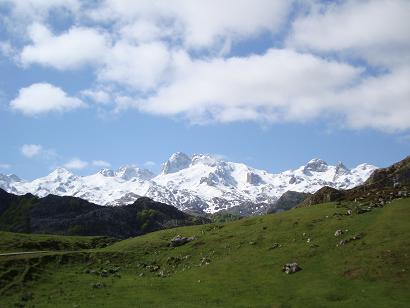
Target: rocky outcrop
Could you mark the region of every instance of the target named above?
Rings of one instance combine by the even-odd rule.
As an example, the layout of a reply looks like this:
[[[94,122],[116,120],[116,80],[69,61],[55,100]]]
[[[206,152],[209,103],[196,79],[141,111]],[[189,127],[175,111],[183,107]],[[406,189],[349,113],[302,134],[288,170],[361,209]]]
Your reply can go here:
[[[274,203],[272,207],[268,209],[267,213],[274,213],[282,211],[288,210],[295,207],[302,202],[312,194],[307,193],[291,191],[288,191],[282,195],[278,200],[278,201]]]
[[[183,237],[179,235],[177,235],[177,236],[172,239],[171,239],[170,243],[170,247],[174,247],[181,246],[191,241],[195,240],[195,237]]]
[[[306,198],[298,207],[312,206],[312,205],[329,202],[337,201],[343,199],[344,195],[344,192],[331,187],[325,186],[312,195]]]

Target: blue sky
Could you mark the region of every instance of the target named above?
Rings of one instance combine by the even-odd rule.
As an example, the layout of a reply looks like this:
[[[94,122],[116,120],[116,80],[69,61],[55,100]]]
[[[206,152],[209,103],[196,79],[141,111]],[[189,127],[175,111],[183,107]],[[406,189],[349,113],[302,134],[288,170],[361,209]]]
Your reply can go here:
[[[79,174],[89,174],[103,167],[117,168],[122,165],[133,164],[159,171],[160,165],[174,152],[209,153],[273,172],[299,167],[312,158],[319,157],[333,164],[340,160],[350,167],[363,162],[386,166],[410,154],[410,5],[408,1],[264,1],[211,1],[201,2],[179,1],[35,1],[0,0],[0,135],[2,142],[0,154],[0,173],[15,173],[27,180],[42,176],[59,166],[64,166]]]

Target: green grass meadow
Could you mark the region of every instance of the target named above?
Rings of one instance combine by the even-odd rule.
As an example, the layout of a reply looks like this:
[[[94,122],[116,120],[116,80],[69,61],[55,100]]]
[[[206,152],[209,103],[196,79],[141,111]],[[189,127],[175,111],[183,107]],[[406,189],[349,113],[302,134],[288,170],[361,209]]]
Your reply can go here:
[[[410,307],[410,199],[402,199],[364,214],[344,215],[351,204],[336,205],[332,203],[296,209],[276,214],[248,218],[226,223],[202,225],[165,230],[117,242],[104,248],[92,248],[96,238],[31,235],[0,233],[0,252],[24,251],[24,242],[35,242],[47,239],[64,243],[59,250],[38,254],[0,257],[0,307]],[[196,236],[195,240],[179,247],[169,247],[169,240],[177,235]],[[282,264],[296,261],[303,270],[290,275],[281,272]],[[359,234],[361,238],[337,247],[340,241]],[[337,238],[334,234],[337,229],[349,230]],[[13,237],[19,240],[20,249],[13,247]],[[82,246],[79,242],[90,243]]]

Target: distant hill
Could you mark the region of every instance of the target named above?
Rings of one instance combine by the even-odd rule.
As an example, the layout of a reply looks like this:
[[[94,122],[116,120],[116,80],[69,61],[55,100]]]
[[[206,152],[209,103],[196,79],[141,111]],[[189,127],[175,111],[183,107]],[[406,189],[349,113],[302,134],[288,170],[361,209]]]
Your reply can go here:
[[[39,198],[30,194],[17,196],[0,189],[0,230],[14,232],[68,235],[107,236],[119,238],[127,238],[162,229],[203,223],[209,221],[204,218],[195,217],[182,212],[172,206],[154,201],[148,198],[139,198],[133,204],[115,207],[106,207],[93,204],[80,198],[49,195],[43,198]]]
[[[300,192],[292,191],[286,191],[278,200],[267,212],[268,214],[288,210],[296,206],[306,199],[307,198],[313,194]]]
[[[309,197],[304,200],[299,206],[309,206],[326,202],[341,201],[355,201],[364,205],[383,205],[386,203],[398,198],[409,197],[410,195],[410,156],[407,156],[406,158],[388,167],[375,170],[363,184],[351,189],[345,190],[340,190],[330,187],[325,186]]]

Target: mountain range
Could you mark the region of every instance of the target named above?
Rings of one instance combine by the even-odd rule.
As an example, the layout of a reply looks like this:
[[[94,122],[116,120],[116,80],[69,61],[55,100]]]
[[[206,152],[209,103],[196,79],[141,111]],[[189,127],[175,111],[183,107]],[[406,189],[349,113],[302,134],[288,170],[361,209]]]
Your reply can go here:
[[[8,175],[0,174],[0,188],[10,193],[21,195],[28,193],[41,197],[51,194],[62,196],[72,196],[81,198],[98,205],[114,206],[127,204],[131,204],[142,196],[148,197],[156,201],[172,205],[183,211],[197,214],[212,213],[225,210],[243,215],[261,214],[272,208],[280,197],[287,191],[313,193],[325,186],[341,189],[349,189],[361,184],[370,176],[377,167],[369,164],[361,164],[352,169],[348,169],[344,164],[340,162],[333,166],[320,159],[312,159],[305,165],[276,174],[250,167],[242,163],[229,162],[207,154],[196,154],[191,156],[178,152],[171,155],[169,159],[163,164],[162,171],[157,175],[150,171],[132,166],[124,166],[115,171],[108,169],[102,169],[98,173],[87,176],[78,176],[63,168],[58,168],[46,176],[30,181],[26,181],[13,174]]]

